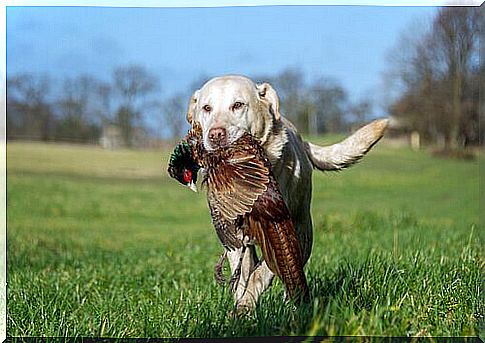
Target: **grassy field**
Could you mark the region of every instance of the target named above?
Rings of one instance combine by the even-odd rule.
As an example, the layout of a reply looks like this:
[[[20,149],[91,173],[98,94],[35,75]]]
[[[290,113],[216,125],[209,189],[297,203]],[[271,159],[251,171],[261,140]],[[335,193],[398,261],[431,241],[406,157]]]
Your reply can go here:
[[[480,283],[484,260],[479,248],[479,173],[478,162],[435,159],[424,153],[378,145],[361,164],[341,173],[314,173],[314,249],[306,269],[313,299],[313,303],[295,310],[282,301],[283,289],[279,280],[262,298],[260,306],[252,317],[236,318],[226,315],[233,308],[229,291],[215,284],[212,268],[222,250],[210,222],[204,194],[184,189],[166,176],[167,154],[156,151],[108,151],[91,147],[30,143],[7,143],[8,297],[8,336],[196,337],[271,335],[355,335],[444,336],[477,335],[484,312]]]

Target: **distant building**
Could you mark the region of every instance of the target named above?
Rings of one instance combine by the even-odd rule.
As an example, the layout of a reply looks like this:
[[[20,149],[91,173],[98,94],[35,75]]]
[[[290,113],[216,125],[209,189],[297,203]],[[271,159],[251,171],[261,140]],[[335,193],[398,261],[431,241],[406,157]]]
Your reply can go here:
[[[419,150],[421,146],[421,140],[419,132],[415,130],[403,119],[390,116],[389,119],[390,119],[389,126],[386,133],[385,137],[387,138],[387,141],[393,145],[410,146],[414,150]]]
[[[152,148],[159,148],[166,145],[165,141],[155,137],[150,136],[146,129],[142,127],[134,127],[132,130],[131,140],[132,140],[131,148],[143,149]],[[99,140],[99,144],[105,149],[118,149],[126,146],[125,142],[124,142],[121,130],[119,126],[113,124],[109,124],[104,126],[103,127],[101,136]]]
[[[105,125],[104,127],[103,125],[102,133],[100,139],[100,144],[103,148],[108,149],[117,149],[123,146],[123,142],[121,133],[121,129],[118,126],[114,125]]]

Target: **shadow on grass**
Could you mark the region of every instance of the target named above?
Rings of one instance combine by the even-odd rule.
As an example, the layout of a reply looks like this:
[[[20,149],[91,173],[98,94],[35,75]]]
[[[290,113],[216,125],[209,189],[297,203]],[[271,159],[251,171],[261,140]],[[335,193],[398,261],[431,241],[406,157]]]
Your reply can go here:
[[[335,312],[336,299],[343,299],[345,294],[351,294],[358,293],[359,281],[360,277],[351,271],[357,268],[339,268],[336,274],[308,276],[311,295],[311,302],[297,306],[292,303],[284,301],[284,292],[280,282],[274,283],[269,292],[263,294],[258,307],[252,315],[236,317],[231,316],[230,312],[234,309],[232,304],[224,300],[224,305],[219,302],[210,320],[200,318],[199,324],[190,337],[213,337],[275,336],[320,335],[334,335],[333,331],[327,329],[333,327],[331,313]],[[371,300],[362,307],[370,308]],[[231,296],[228,292],[224,292],[226,297],[231,300]],[[329,325],[325,324],[326,320]]]
[[[361,324],[356,319],[363,320],[369,318],[382,323],[382,316],[389,311],[389,298],[393,303],[398,299],[402,298],[406,290],[399,265],[395,263],[389,255],[373,252],[365,259],[358,261],[342,261],[335,269],[316,274],[308,274],[308,280],[312,299],[310,303],[297,306],[284,300],[284,294],[282,284],[278,280],[268,292],[264,293],[256,310],[251,316],[234,318],[227,315],[233,309],[231,305],[218,307],[217,311],[222,311],[222,315],[213,313],[212,321],[224,321],[210,324],[210,320],[206,321],[207,325],[199,326],[194,333],[194,337],[220,337],[321,335],[325,336],[358,334],[362,329]],[[231,296],[226,292],[226,298]]]

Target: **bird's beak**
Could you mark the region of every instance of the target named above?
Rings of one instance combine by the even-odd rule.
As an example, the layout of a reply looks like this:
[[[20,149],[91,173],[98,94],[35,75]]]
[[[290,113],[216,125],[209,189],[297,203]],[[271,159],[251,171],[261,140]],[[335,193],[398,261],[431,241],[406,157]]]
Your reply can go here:
[[[197,192],[197,187],[196,185],[192,180],[188,186],[192,191]]]

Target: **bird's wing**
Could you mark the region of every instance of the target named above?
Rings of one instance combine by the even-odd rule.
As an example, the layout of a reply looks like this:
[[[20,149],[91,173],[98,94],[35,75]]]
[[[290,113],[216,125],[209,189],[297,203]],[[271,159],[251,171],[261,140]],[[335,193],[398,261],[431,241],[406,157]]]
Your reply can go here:
[[[207,173],[206,178],[211,205],[226,221],[234,221],[241,215],[251,212],[255,202],[266,190],[269,182],[269,177],[270,171],[263,160],[259,159],[255,154],[247,151],[236,151],[228,158],[221,161],[216,168],[210,168]]]
[[[208,202],[211,214],[212,222],[217,234],[220,241],[225,248],[229,250],[233,250],[242,247],[242,232],[238,231],[238,227],[236,225],[236,220],[226,221],[221,215],[217,207],[213,205],[217,202],[214,198],[214,194],[208,191]]]

